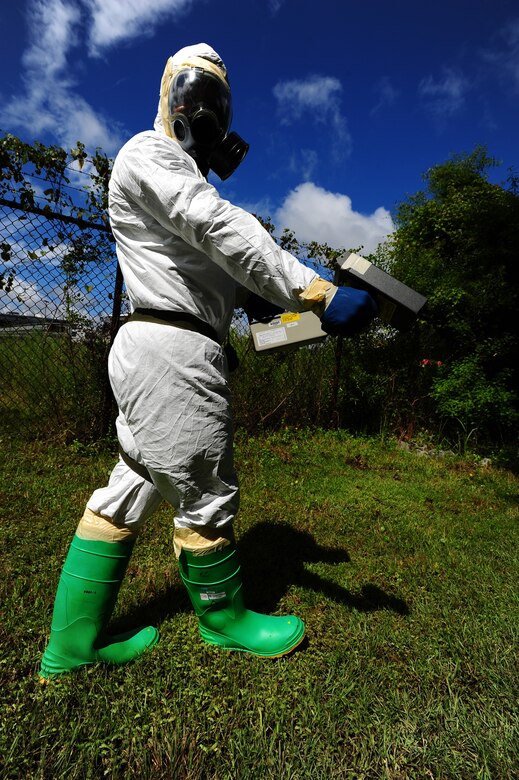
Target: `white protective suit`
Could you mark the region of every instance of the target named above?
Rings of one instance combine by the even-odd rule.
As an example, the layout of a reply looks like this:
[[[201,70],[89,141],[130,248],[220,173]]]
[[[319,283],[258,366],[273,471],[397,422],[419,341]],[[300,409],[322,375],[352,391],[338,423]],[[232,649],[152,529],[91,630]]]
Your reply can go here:
[[[119,410],[117,429],[121,447],[131,458],[146,466],[154,484],[134,472],[120,458],[106,487],[95,491],[88,502],[88,509],[119,525],[137,530],[163,499],[174,505],[176,526],[195,529],[203,526],[222,528],[231,524],[239,506],[239,489],[234,469],[227,364],[221,344],[227,335],[235,306],[235,292],[239,285],[292,312],[307,309],[299,296],[318,275],[278,246],[252,215],[224,200],[199,171],[193,158],[165,131],[160,104],[154,130],[138,133],[120,151],[114,164],[109,191],[109,215],[131,307],[188,313],[209,324],[216,332],[220,343],[187,327],[143,317],[122,325],[109,355],[109,374]],[[178,53],[177,59],[192,53],[219,62],[218,54],[203,44]]]

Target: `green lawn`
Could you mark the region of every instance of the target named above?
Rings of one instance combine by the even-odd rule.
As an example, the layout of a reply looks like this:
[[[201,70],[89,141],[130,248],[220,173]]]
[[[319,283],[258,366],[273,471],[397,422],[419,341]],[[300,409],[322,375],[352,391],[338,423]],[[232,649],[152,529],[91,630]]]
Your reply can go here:
[[[426,457],[399,449],[396,442],[358,439],[337,432],[285,432],[260,439],[238,439],[237,459],[242,485],[242,509],[236,524],[249,606],[271,612],[294,611],[307,622],[307,642],[291,656],[271,662],[202,645],[172,552],[172,513],[166,506],[149,522],[138,543],[121,595],[114,625],[120,627],[144,621],[160,626],[161,641],[152,652],[126,668],[87,668],[42,688],[36,672],[47,638],[56,586],[67,547],[89,492],[105,482],[115,457],[106,450],[1,440],[0,506],[2,618],[0,778],[58,779],[109,778],[280,780],[407,778],[510,780],[519,776],[517,632],[518,628],[518,480],[512,473],[481,466],[471,459]]]

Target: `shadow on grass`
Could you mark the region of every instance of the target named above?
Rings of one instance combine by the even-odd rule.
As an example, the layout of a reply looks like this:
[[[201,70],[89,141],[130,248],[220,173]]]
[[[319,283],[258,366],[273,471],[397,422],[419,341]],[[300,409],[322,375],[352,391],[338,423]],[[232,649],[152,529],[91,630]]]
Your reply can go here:
[[[407,615],[410,611],[405,601],[387,593],[375,585],[366,584],[356,593],[305,569],[305,564],[315,562],[334,564],[351,561],[346,550],[319,546],[311,534],[297,530],[285,523],[264,522],[256,525],[238,540],[238,551],[242,568],[245,600],[248,607],[259,612],[270,613],[277,610],[279,603],[291,585],[299,585],[358,611],[369,612],[384,609],[390,610],[400,615]],[[154,594],[138,607],[131,609],[115,621],[112,631],[125,629],[136,624],[149,623],[158,626],[171,615],[193,611],[186,591],[181,584],[173,584]]]
[[[383,609],[391,610],[401,615],[409,615],[409,607],[405,601],[387,593],[374,584],[365,584],[358,593],[354,593],[334,582],[309,571],[305,567],[306,563],[325,563],[334,564],[351,561],[349,555],[344,549],[319,546],[311,534],[300,531],[285,523],[264,522],[256,525],[238,540],[238,549],[243,571],[244,587],[247,606],[257,611],[272,612],[276,610],[279,602],[291,585],[299,585],[358,611],[367,612]]]
[[[175,615],[193,611],[186,589],[180,584],[173,584],[158,590],[144,601],[137,606],[131,607],[112,621],[109,627],[109,633],[113,634],[131,629],[138,625],[152,625],[159,628],[163,621]],[[176,565],[172,560],[172,566]]]

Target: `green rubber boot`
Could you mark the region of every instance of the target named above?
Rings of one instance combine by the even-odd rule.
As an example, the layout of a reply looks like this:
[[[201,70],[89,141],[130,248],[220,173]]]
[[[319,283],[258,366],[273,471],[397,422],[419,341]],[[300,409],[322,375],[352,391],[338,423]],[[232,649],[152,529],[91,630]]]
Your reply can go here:
[[[113,664],[124,664],[138,657],[158,642],[159,634],[155,628],[150,627],[111,637],[106,636],[104,632],[113,611],[121,584],[134,546],[134,540],[114,543],[86,540],[74,536],[63,568],[56,595],[49,642],[41,663],[40,674],[43,679],[49,679],[82,666],[98,662]]]
[[[297,616],[268,616],[246,609],[243,602],[241,573],[235,546],[231,544],[220,551],[197,556],[183,548],[179,558],[180,573],[199,621],[200,634],[203,640],[226,649],[246,652],[263,657],[279,657],[288,653],[300,644],[304,637],[304,624]]]

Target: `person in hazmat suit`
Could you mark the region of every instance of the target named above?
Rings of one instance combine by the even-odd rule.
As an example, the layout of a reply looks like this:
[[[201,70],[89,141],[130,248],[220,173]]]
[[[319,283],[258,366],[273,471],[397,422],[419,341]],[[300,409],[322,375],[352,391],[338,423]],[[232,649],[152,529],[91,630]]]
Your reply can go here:
[[[239,487],[233,464],[228,367],[223,345],[231,322],[238,290],[287,311],[315,310],[328,334],[351,335],[365,328],[376,314],[376,303],[363,291],[335,287],[278,246],[255,217],[221,198],[207,178],[210,169],[225,180],[244,158],[249,145],[230,129],[232,114],[230,86],[224,62],[209,45],[199,44],[184,48],[168,59],[162,79],[158,113],[153,131],[142,131],[125,144],[115,159],[109,187],[109,215],[132,314],[118,332],[109,356],[109,374],[119,411],[116,423],[121,455],[105,487],[95,490],[79,523],[66,558],[56,594],[50,637],[40,668],[43,681],[90,663],[123,664],[140,656],[158,642],[158,631],[151,626],[113,637],[105,633],[139,530],[164,499],[175,509],[174,547],[183,580],[198,618],[201,638],[211,644],[264,657],[279,657],[293,650],[304,638],[304,623],[296,616],[267,616],[247,609],[243,601],[240,570],[232,528],[239,502]]]

